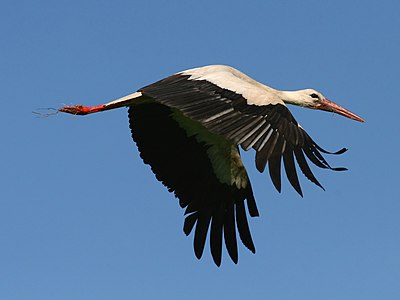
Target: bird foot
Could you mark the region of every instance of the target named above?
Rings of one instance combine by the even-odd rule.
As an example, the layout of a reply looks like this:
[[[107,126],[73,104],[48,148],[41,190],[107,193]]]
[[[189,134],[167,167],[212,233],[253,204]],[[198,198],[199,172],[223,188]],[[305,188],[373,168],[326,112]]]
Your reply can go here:
[[[62,112],[77,115],[86,115],[92,113],[98,112],[103,110],[105,106],[104,105],[94,106],[90,107],[81,105],[76,105],[72,106],[65,106],[61,108],[58,109],[59,112]]]

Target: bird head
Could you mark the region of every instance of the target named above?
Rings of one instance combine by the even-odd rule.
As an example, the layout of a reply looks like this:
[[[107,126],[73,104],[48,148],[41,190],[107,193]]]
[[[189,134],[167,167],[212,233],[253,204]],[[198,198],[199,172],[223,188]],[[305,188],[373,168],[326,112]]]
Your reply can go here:
[[[286,99],[285,102],[313,109],[321,110],[336,113],[351,119],[361,122],[366,122],[362,118],[353,113],[334,102],[330,101],[319,92],[315,90],[311,89],[305,89],[300,91],[290,92],[285,92]]]

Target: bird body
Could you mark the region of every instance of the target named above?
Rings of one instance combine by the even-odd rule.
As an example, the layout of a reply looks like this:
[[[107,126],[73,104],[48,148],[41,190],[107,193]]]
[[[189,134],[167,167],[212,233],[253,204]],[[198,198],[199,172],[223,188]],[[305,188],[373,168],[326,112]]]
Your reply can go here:
[[[219,266],[221,262],[223,239],[230,258],[237,264],[238,258],[236,228],[242,242],[250,251],[256,252],[248,225],[246,209],[251,217],[259,215],[248,175],[240,157],[239,145],[244,151],[253,148],[256,152],[256,167],[262,173],[268,165],[271,179],[277,190],[281,191],[281,161],[291,186],[302,196],[302,192],[295,167],[295,160],[301,171],[309,180],[322,188],[309,167],[307,159],[320,168],[335,170],[344,170],[344,168],[332,168],[321,154],[342,154],[346,149],[331,153],[318,146],[300,126],[286,107],[285,103],[311,108],[336,112],[349,118],[364,122],[361,118],[327,99],[320,93],[311,89],[296,91],[279,91],[258,82],[232,67],[217,65],[212,65],[180,72],[142,88],[132,94],[102,105],[89,107],[80,105],[62,107],[59,111],[73,114],[84,115],[125,106],[129,108],[129,120],[133,139],[136,143],[143,161],[150,165],[157,178],[179,199],[180,206],[185,209],[184,233],[188,235],[194,230],[194,247],[196,256],[201,259],[208,231],[210,234],[210,249],[215,263]]]

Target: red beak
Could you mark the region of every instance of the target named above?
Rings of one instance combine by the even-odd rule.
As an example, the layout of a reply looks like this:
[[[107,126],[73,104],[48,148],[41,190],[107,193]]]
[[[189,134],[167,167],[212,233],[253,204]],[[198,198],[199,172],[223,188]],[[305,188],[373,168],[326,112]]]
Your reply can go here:
[[[365,120],[355,114],[335,103],[327,99],[323,99],[320,103],[321,104],[315,108],[317,109],[336,113],[351,119],[361,122],[365,122]]]

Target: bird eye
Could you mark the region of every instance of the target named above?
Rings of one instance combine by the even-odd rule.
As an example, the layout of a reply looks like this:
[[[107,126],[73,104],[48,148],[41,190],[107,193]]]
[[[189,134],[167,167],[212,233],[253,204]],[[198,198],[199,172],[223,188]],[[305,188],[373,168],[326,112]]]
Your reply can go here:
[[[313,99],[314,98],[319,99],[319,96],[316,94],[314,93],[310,95]]]

